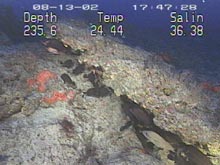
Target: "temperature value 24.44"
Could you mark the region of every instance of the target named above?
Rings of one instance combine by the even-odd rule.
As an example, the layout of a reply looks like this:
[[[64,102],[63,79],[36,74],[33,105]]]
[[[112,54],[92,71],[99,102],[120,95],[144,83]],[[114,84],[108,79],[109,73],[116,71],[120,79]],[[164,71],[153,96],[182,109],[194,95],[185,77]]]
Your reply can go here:
[[[102,27],[104,26],[102,24],[98,25],[92,24],[90,27],[90,32],[91,36],[95,36],[99,35],[104,36],[107,34],[112,34],[114,36],[118,35],[123,36],[124,31],[123,29],[123,25],[111,25],[110,27],[106,28]],[[104,28],[106,31],[107,32],[104,32]]]
[[[186,28],[182,25],[171,25],[170,28],[170,35],[173,37],[191,36],[193,37],[197,36],[202,37],[204,34],[204,29],[203,25],[197,25],[193,24],[189,26],[189,29],[188,34],[186,30],[185,30]]]

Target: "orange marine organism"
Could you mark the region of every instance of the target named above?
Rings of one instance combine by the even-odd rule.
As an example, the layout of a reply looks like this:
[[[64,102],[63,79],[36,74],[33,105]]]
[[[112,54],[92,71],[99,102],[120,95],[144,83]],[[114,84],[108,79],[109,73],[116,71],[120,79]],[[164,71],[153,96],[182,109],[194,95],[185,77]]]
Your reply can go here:
[[[203,89],[216,93],[219,93],[220,91],[220,85],[212,85],[212,84],[208,82],[205,82],[201,83],[202,90]]]
[[[42,102],[44,102],[48,104],[52,104],[57,102],[59,101],[63,101],[65,102],[74,98],[75,95],[73,91],[65,92],[54,91],[51,97],[44,97],[42,100]]]
[[[45,92],[46,90],[46,85],[49,80],[57,78],[57,75],[54,73],[48,70],[44,70],[40,72],[33,78],[28,79],[27,82],[28,86],[34,88],[32,87],[37,87],[38,91],[41,92]]]

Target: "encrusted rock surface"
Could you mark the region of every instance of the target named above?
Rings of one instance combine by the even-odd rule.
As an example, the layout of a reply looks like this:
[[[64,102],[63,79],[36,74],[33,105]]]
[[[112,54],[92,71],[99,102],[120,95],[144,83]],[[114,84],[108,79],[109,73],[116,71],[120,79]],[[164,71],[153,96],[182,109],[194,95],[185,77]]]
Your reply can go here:
[[[21,164],[26,165],[32,164],[36,165],[47,164],[80,164],[84,165],[113,164],[131,164],[141,164],[160,165],[166,163],[142,151],[142,145],[131,128],[121,132],[120,127],[127,122],[127,118],[121,111],[121,103],[119,98],[113,95],[99,98],[92,97],[82,94],[93,87],[92,83],[85,79],[82,74],[77,75],[71,74],[71,68],[64,67],[60,61],[69,59],[74,60],[72,56],[62,54],[56,56],[48,52],[38,43],[24,43],[17,45],[12,45],[4,48],[0,47],[0,74],[1,78],[0,95],[0,164],[17,165]],[[57,78],[47,82],[43,92],[39,91],[37,87],[35,88],[28,86],[27,80],[34,77],[43,70],[48,70],[57,75]],[[74,99],[66,102],[59,101],[49,104],[42,102],[42,98],[50,96],[53,91],[65,91],[67,90],[74,90],[75,94]],[[76,83],[77,89],[73,89],[73,87],[65,84],[61,77],[64,73],[69,75],[72,81]],[[32,85],[40,85],[38,83]]]
[[[80,56],[81,62],[91,66],[100,66],[104,69],[103,78],[103,83],[112,88],[117,96],[126,95],[132,100],[154,114],[154,123],[161,128],[175,134],[179,135],[186,144],[195,144],[199,143],[201,146],[205,146],[208,148],[197,147],[202,151],[209,154],[211,159],[214,164],[220,164],[220,134],[219,115],[215,115],[220,113],[220,102],[219,93],[208,93],[203,91],[190,72],[186,71],[174,71],[176,69],[165,63],[160,59],[156,58],[153,54],[137,48],[131,48],[117,41],[100,37],[91,37],[86,30],[77,28],[70,24],[61,24],[57,25],[63,30],[59,33],[59,38],[65,43],[71,46],[73,49],[77,48],[89,50],[84,55]]]
[[[151,142],[158,148],[157,156],[143,152],[143,146],[131,127],[120,132],[120,127],[129,122],[127,117],[122,113],[121,101],[118,96],[126,96],[131,100],[138,104],[145,110],[154,115],[153,123],[162,129],[172,133],[178,135],[190,150],[195,160],[200,153],[190,145],[193,145],[203,152],[200,162],[209,162],[204,155],[208,155],[214,165],[220,165],[220,120],[219,111],[220,99],[219,93],[212,93],[204,92],[200,86],[195,81],[192,74],[187,71],[176,71],[172,66],[165,63],[151,53],[138,48],[132,48],[112,38],[91,37],[86,28],[77,27],[75,22],[58,23],[59,30],[58,37],[64,44],[68,45],[68,53],[63,49],[54,54],[39,43],[25,43],[14,45],[0,45],[0,121],[0,164],[85,164],[89,165],[100,164],[130,164],[169,165],[174,163],[168,156],[171,151],[176,152],[170,141],[161,137],[161,135],[151,130],[143,131],[146,141]],[[27,83],[28,78],[32,78],[43,70],[48,70],[57,75],[57,79],[48,82],[44,92],[40,92],[35,88],[30,88]],[[49,104],[42,102],[42,98],[49,97],[53,91],[63,91],[73,90],[75,95],[73,100],[53,102]],[[93,73],[95,68],[100,66],[103,71],[98,83],[88,81],[88,72],[87,77],[82,75],[90,68]],[[115,94],[106,94],[101,97],[94,97],[95,83],[101,89],[99,85],[103,85],[107,89],[112,89]],[[63,82],[64,73],[68,78],[68,82],[76,84],[73,86]],[[75,64],[77,57],[83,65]],[[70,65],[66,63],[64,61],[72,61]]]

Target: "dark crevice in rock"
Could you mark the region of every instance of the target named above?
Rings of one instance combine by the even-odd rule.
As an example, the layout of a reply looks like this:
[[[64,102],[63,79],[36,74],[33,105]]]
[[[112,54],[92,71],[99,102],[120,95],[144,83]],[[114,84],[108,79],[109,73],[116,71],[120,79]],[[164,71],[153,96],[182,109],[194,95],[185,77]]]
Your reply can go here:
[[[148,131],[152,131],[158,134],[164,139],[176,150],[172,151],[167,155],[168,159],[172,160],[174,161],[176,165],[212,165],[211,160],[210,162],[209,158],[196,148],[196,146],[191,145],[187,145],[183,142],[179,136],[172,133],[164,130],[155,125],[153,121],[154,115],[147,110],[141,107],[137,104],[135,103],[126,96],[121,96],[122,105],[122,109],[124,113],[128,116],[130,120],[128,124],[122,126],[120,130],[122,131],[129,127],[131,125],[132,125],[138,138],[142,144],[143,147],[145,152],[152,155],[153,151],[154,147],[153,147],[151,142],[149,142],[147,138],[143,135],[143,131],[148,130]]]
[[[177,165],[213,165],[207,155],[205,155],[194,146],[185,144],[178,135],[172,133],[164,130],[155,125],[153,121],[154,115],[148,110],[143,108],[138,104],[129,99],[126,95],[120,97],[122,104],[122,111],[128,116],[130,120],[125,125],[121,126],[120,131],[123,131],[127,129],[131,126],[134,128],[136,135],[140,141],[146,154],[150,154],[154,155],[158,150],[164,150],[161,148],[157,148],[155,152],[155,145],[144,136],[143,131],[151,131],[157,134],[175,149],[169,151],[167,155],[167,159],[172,160]],[[102,75],[103,69],[100,70],[93,66],[86,66],[91,72],[83,77],[86,78],[93,84],[94,88],[90,88],[85,94],[90,96],[101,97],[106,96],[110,90],[113,94],[114,89],[109,88],[102,83]],[[100,73],[95,71],[100,71]]]
[[[140,106],[127,98],[127,96],[121,96],[122,106],[122,108],[124,112],[135,124],[145,126],[145,128],[150,128],[154,127],[153,120],[153,114],[147,113],[149,112],[143,110]]]

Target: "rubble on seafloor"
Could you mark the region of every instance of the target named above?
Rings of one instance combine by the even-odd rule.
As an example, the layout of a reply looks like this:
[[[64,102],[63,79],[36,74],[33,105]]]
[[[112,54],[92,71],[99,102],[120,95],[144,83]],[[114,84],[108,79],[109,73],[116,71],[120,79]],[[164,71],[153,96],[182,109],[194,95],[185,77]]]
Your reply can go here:
[[[0,94],[0,162],[11,164],[117,164],[182,165],[189,164],[208,165],[220,163],[220,134],[218,110],[219,104],[219,92],[212,93],[203,90],[193,79],[193,74],[186,72],[176,73],[174,68],[152,54],[137,48],[131,48],[113,39],[100,37],[91,37],[84,28],[75,27],[71,22],[57,23],[60,28],[57,39],[49,39],[43,42],[23,43],[16,45],[0,45],[0,75],[1,79]]]

